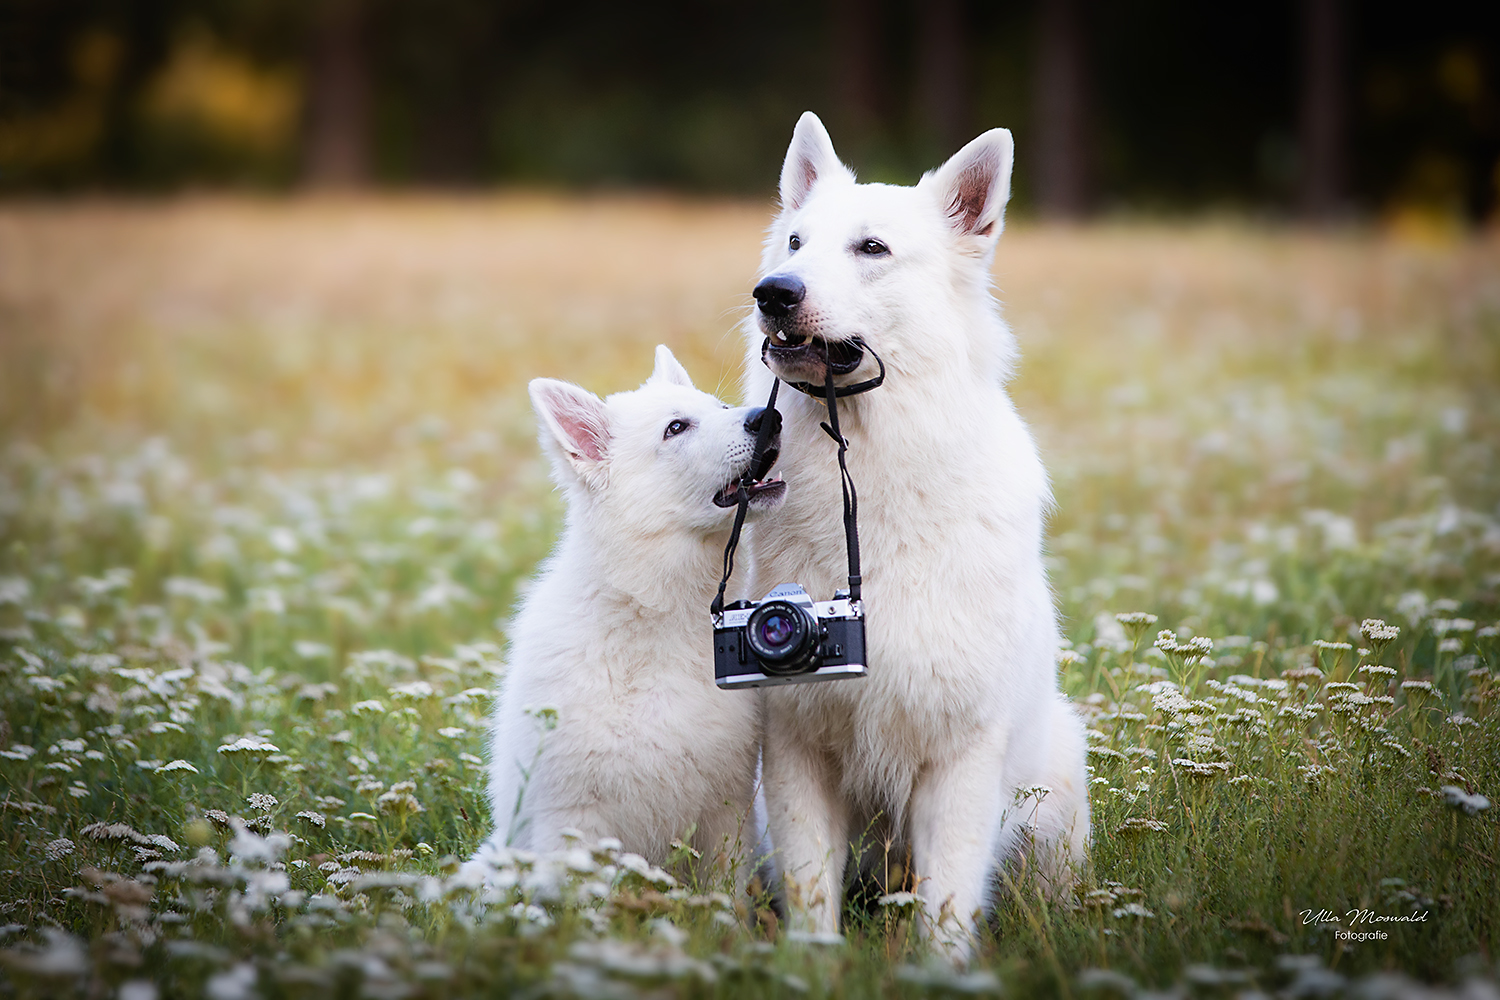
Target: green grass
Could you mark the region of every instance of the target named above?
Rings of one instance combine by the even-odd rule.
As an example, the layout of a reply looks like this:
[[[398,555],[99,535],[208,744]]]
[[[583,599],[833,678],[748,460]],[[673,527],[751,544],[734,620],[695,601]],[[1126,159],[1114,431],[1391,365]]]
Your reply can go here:
[[[507,200],[27,206],[0,209],[0,676],[0,996],[183,996],[904,996],[1005,990],[1016,996],[1259,990],[1297,996],[1379,991],[1389,973],[1444,985],[1497,976],[1499,808],[1468,812],[1443,793],[1500,794],[1500,461],[1500,249],[1491,241],[1417,247],[1373,235],[1316,237],[1229,225],[1016,230],[1004,238],[996,275],[1024,353],[1013,393],[1036,430],[1058,494],[1048,555],[1069,642],[1059,669],[1092,728],[1094,843],[1075,898],[1049,902],[1011,872],[972,971],[931,967],[900,904],[851,909],[841,946],[794,941],[714,885],[675,887],[605,851],[516,861],[514,888],[476,892],[451,874],[490,828],[480,764],[489,692],[503,675],[504,624],[519,587],[555,539],[562,514],[537,453],[523,382],[543,373],[614,391],[644,379],[654,343],[669,342],[703,385],[733,397],[739,350],[732,326],[754,268],[761,208],[632,200]],[[1375,617],[1401,630],[1385,648],[1359,633]],[[1348,910],[1420,920],[1349,925]],[[1349,928],[1385,939],[1337,940]]]

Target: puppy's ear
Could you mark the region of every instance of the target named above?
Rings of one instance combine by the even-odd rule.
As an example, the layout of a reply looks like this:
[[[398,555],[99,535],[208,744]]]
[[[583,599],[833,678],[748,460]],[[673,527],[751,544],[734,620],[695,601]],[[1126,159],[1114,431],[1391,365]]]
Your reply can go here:
[[[539,422],[543,447],[551,453],[554,465],[560,470],[568,468],[591,488],[602,485],[610,437],[608,414],[601,399],[576,385],[552,379],[538,378],[529,383],[529,391]]]
[[[853,173],[839,161],[828,133],[820,119],[810,111],[803,113],[797,124],[783,166],[780,179],[780,197],[783,210],[793,210],[800,207],[818,181],[832,177],[853,181]]]
[[[1013,140],[1009,130],[997,128],[988,131],[971,141],[940,167],[923,178],[922,186],[930,187],[953,228],[959,235],[979,237],[991,241],[998,237],[1003,225],[1004,210],[1009,198],[1013,156]]]
[[[678,361],[666,345],[658,345],[655,354],[655,368],[649,380],[651,382],[663,382],[690,388],[694,388],[690,375]]]

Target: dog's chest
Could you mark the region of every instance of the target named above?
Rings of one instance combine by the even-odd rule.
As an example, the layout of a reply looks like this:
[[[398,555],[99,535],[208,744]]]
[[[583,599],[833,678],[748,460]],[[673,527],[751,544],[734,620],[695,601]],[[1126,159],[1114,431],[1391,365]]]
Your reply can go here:
[[[758,732],[756,703],[749,693],[719,691],[713,684],[706,635],[696,644],[668,641],[641,648],[639,643],[605,644],[591,651],[593,662],[554,687],[562,718],[554,751],[607,785],[640,784],[670,789],[698,789],[743,776],[752,767]]]

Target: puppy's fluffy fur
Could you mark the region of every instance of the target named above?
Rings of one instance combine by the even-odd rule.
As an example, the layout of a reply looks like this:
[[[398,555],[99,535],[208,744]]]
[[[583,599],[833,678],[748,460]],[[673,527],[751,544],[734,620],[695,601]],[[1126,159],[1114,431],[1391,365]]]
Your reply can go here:
[[[752,810],[761,714],[753,692],[721,692],[714,687],[708,604],[714,594],[733,511],[714,504],[713,496],[746,471],[753,448],[749,408],[733,409],[693,387],[686,372],[665,347],[658,347],[655,373],[640,389],[601,400],[574,385],[540,378],[529,386],[543,445],[567,500],[566,531],[521,604],[510,631],[509,669],[494,713],[489,788],[496,831],[477,855],[501,846],[554,851],[570,828],[593,840],[610,835],[655,864],[666,860],[672,840],[695,828],[692,841],[708,861],[730,864],[756,839],[745,823]],[[761,492],[751,506],[752,517],[779,504],[784,486]],[[555,730],[539,724],[540,709],[556,710]]]

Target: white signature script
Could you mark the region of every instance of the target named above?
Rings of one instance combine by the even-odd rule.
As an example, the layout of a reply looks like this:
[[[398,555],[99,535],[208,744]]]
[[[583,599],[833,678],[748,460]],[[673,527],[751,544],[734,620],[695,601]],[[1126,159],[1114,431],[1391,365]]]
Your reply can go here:
[[[1309,908],[1300,911],[1302,925],[1335,923],[1342,924],[1346,921],[1351,925],[1379,923],[1426,923],[1430,912],[1425,910],[1408,914],[1381,914],[1369,909],[1352,909],[1345,912],[1342,916],[1332,911],[1325,909],[1314,910]]]

